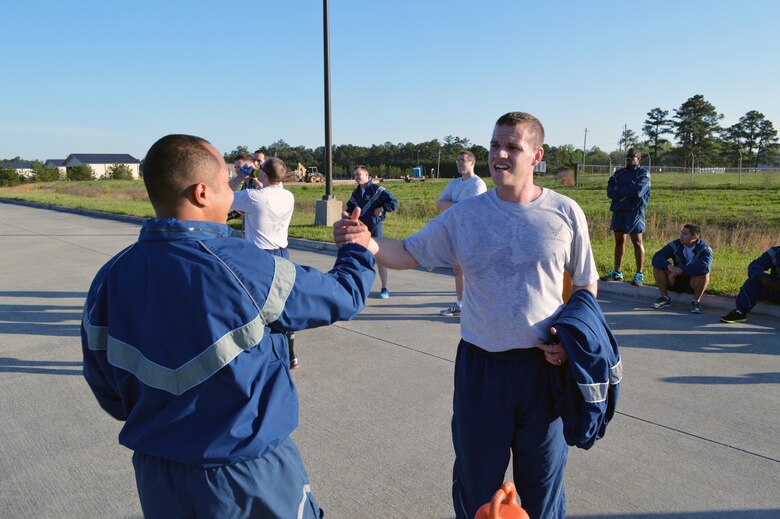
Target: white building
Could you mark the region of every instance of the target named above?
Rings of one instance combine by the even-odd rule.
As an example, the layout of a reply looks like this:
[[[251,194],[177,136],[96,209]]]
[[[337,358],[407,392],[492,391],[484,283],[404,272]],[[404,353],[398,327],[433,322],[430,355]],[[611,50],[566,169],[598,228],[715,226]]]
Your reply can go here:
[[[137,179],[140,178],[140,161],[128,154],[85,154],[78,153],[74,154],[70,154],[63,162],[62,166],[66,168],[83,165],[89,165],[94,172],[96,180],[106,176],[109,167],[116,164],[122,164],[128,166],[132,172],[133,178]]]

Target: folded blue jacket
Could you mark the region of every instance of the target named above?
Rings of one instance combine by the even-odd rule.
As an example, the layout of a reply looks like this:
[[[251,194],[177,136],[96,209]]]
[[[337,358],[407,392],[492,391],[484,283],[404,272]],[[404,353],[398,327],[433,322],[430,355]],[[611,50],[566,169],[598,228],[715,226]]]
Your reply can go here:
[[[559,376],[551,378],[551,388],[554,396],[556,409],[562,418],[565,437],[567,444],[588,450],[596,441],[604,436],[607,425],[614,415],[618,399],[619,385],[622,378],[622,365],[617,343],[593,294],[587,290],[580,290],[573,293],[568,303],[553,325],[557,330],[561,343],[568,357],[568,363],[559,372]]]

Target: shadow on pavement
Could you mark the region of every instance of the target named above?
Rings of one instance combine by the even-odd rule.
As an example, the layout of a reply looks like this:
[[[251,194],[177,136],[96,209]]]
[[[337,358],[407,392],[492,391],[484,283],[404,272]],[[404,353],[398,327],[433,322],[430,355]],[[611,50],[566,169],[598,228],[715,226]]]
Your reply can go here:
[[[40,361],[28,360],[6,357],[0,357],[0,373],[21,373],[51,375],[82,375],[82,362],[72,361]]]
[[[681,512],[677,513],[671,512],[647,514],[637,514],[591,515],[566,515],[570,519],[706,519],[766,519],[780,517],[780,509],[767,509],[763,510],[740,510],[718,511],[686,512]]]
[[[661,378],[660,381],[682,384],[721,384],[728,385],[751,384],[761,384],[780,383],[780,372],[771,372],[767,373],[749,373],[738,377],[728,376],[701,376],[679,377],[671,377]]]

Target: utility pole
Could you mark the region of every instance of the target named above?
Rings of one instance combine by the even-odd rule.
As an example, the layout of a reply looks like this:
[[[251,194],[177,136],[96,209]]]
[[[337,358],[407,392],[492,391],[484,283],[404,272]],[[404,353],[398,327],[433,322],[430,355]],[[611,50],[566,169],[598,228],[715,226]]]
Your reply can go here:
[[[583,168],[585,164],[586,150],[587,136],[588,130],[589,129],[585,128],[584,133],[584,140],[582,152],[582,159],[581,161]],[[582,172],[584,173],[584,168]]]
[[[341,217],[342,203],[336,200],[332,191],[332,145],[331,114],[329,40],[329,9],[328,0],[323,0],[323,33],[324,39],[323,43],[324,61],[324,102],[325,124],[325,145],[326,191],[322,199],[316,202],[314,224],[320,226],[331,226]]]

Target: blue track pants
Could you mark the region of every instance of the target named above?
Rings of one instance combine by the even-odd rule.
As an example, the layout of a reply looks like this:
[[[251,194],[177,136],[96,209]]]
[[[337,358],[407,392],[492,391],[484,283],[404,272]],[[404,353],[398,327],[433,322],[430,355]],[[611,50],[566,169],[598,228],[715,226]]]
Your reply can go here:
[[[453,502],[457,519],[472,519],[480,506],[488,501],[501,486],[512,453],[514,481],[523,506],[532,519],[563,519],[565,511],[564,471],[567,460],[568,449],[563,436],[561,419],[555,414],[548,380],[554,368],[546,362],[542,352],[536,348],[518,349],[497,353],[487,352],[461,339],[456,357],[452,428],[453,441],[456,458],[453,471]]]
[[[141,504],[145,519],[217,519],[241,519],[260,518],[264,519],[321,518],[321,512],[309,489],[308,480],[298,449],[289,437],[261,458],[213,468],[197,467],[134,452],[133,461]]]

